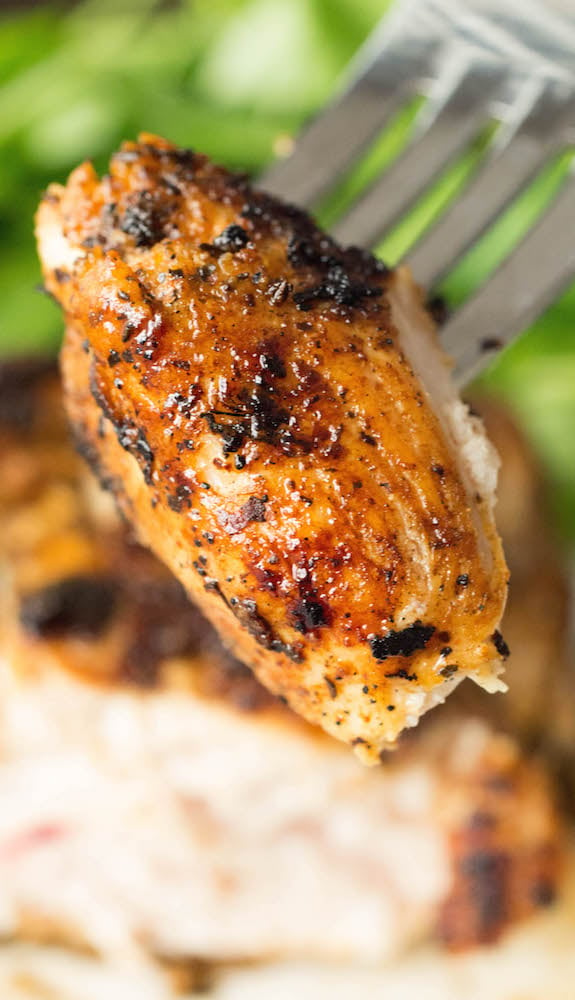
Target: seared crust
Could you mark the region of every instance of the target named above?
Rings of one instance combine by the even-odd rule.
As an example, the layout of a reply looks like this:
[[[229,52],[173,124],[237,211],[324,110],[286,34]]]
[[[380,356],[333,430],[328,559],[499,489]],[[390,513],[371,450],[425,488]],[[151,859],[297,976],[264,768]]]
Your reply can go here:
[[[52,187],[39,213],[39,232],[47,285],[62,303],[71,325],[64,354],[65,385],[72,422],[140,535],[174,571],[237,652],[265,684],[309,720],[353,745],[365,760],[371,760],[428,706],[428,693],[469,673],[488,683],[505,648],[496,638],[505,594],[505,569],[486,501],[465,489],[455,449],[401,348],[391,307],[392,296],[417,308],[417,292],[362,251],[340,249],[299,212],[252,191],[244,180],[151,136],[127,145],[112,160],[110,177],[99,183],[90,166],[78,168],[64,191]]]
[[[365,761],[377,761],[380,750],[467,674],[493,686],[505,648],[497,633],[505,598],[506,572],[487,499],[465,480],[457,449],[404,352],[394,317],[409,308],[434,353],[432,328],[406,273],[390,275],[380,263],[357,249],[343,250],[318,231],[306,215],[252,190],[246,180],[157,138],[144,135],[139,143],[126,143],[112,159],[109,176],[100,182],[89,164],[76,170],[65,189],[51,187],[40,210],[38,227],[47,287],[63,304],[69,324],[63,359],[68,411],[86,453],[145,542],[173,569],[240,659],[250,664],[261,681],[307,719],[353,745]]]

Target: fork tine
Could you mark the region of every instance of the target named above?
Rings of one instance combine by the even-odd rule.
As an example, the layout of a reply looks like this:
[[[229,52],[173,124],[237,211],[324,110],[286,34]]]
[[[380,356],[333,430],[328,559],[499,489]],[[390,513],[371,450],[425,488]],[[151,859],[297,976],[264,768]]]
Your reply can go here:
[[[442,18],[422,0],[403,0],[383,19],[356,56],[347,77],[351,82],[308,126],[298,139],[294,152],[286,159],[273,164],[260,180],[261,186],[274,195],[308,208],[332,187],[402,105],[429,71],[435,52],[441,41]]]
[[[308,208],[315,201],[328,191],[397,110],[406,97],[399,87],[384,93],[362,80],[312,122],[299,140],[294,154],[272,166],[260,181],[262,187],[271,194]]]
[[[545,87],[529,110],[530,101],[525,102],[527,109],[522,121],[513,131],[508,130],[492,155],[463,192],[407,255],[406,259],[416,279],[427,289],[431,289],[471,247],[552,155],[561,148],[562,132],[561,126],[565,117],[565,101],[560,95],[557,99]]]
[[[542,218],[478,291],[455,313],[442,330],[442,341],[446,350],[456,361],[456,373],[460,382],[466,382],[490,363],[494,353],[511,341],[515,335],[526,329],[569,285],[575,276],[575,243],[573,239],[575,228],[575,172],[572,172]]]
[[[455,73],[446,65],[443,86],[449,91],[442,104],[424,107],[419,132],[405,151],[392,165],[332,228],[336,238],[345,244],[350,243],[368,247],[374,246],[383,235],[415,202],[438,175],[476,136],[481,128],[489,119],[489,107],[493,95],[501,80],[501,73],[493,70],[487,76],[483,70],[471,67],[462,73],[454,86],[451,81]]]

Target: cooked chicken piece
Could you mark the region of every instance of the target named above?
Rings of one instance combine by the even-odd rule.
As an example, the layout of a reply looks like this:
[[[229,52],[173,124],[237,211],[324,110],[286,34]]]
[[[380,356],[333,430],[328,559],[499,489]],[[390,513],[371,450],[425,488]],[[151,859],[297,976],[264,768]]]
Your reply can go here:
[[[82,944],[115,963],[142,960],[152,953],[174,962],[226,962],[251,958],[385,961],[418,937],[436,937],[455,950],[497,938],[506,927],[552,901],[559,885],[562,849],[560,826],[544,772],[533,759],[522,757],[514,740],[469,717],[443,724],[439,712],[378,768],[366,770],[340,745],[296,717],[258,684],[250,670],[228,657],[210,627],[188,603],[180,586],[152,556],[130,543],[105,500],[64,441],[60,418],[50,419],[55,400],[43,378],[32,398],[12,371],[14,406],[25,406],[27,426],[0,429],[0,512],[4,529],[0,542],[0,932]]]
[[[513,929],[498,945],[455,956],[436,946],[425,945],[411,950],[389,965],[364,966],[353,963],[285,962],[256,963],[217,969],[211,984],[201,991],[202,1000],[320,1000],[380,1000],[391,997],[397,1000],[570,1000],[575,975],[575,950],[572,945],[575,928],[575,853],[571,849],[568,885],[557,907]],[[0,947],[0,993],[3,1000],[174,1000],[173,990],[154,970],[129,967],[120,968],[59,949],[20,944]]]
[[[492,516],[497,462],[480,426],[457,397],[418,289],[403,268],[394,273],[358,249],[342,250],[300,212],[252,190],[247,181],[150,135],[138,142],[124,144],[101,182],[88,163],[73,173],[66,187],[52,186],[38,211],[38,236],[47,287],[62,304],[69,327],[62,359],[69,413],[82,448],[144,541],[171,568],[241,660],[251,665],[260,680],[304,718],[354,746],[362,761],[377,762],[380,751],[468,675],[488,690],[502,690],[499,675],[507,647],[498,630],[505,601],[507,573]]]

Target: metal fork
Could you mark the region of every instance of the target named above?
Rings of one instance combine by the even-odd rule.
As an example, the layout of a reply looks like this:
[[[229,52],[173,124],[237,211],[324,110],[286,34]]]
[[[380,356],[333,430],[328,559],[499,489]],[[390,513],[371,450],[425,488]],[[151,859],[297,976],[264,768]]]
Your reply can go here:
[[[407,148],[331,228],[337,240],[373,248],[489,123],[496,123],[495,135],[480,166],[462,192],[405,256],[417,280],[431,292],[521,191],[554,156],[569,148],[575,139],[575,13],[557,13],[533,0],[399,0],[361,49],[336,97],[302,133],[291,156],[269,168],[261,183],[269,192],[311,209],[362,157],[399,109],[415,95],[426,96]],[[575,279],[575,171],[571,171],[554,200],[531,230],[486,281],[450,317],[442,329],[442,342],[454,359],[458,381],[465,384],[491,361],[495,354],[532,323]]]

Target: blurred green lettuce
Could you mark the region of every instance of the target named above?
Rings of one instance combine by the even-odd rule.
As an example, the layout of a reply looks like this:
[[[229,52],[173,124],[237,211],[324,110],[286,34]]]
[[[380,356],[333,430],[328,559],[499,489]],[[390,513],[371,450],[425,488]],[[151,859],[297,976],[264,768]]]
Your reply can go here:
[[[62,324],[55,306],[39,292],[40,276],[34,249],[32,217],[41,192],[51,180],[63,180],[76,163],[91,157],[100,169],[116,144],[144,129],[199,149],[230,165],[254,172],[271,159],[282,137],[292,135],[329,94],[341,70],[389,4],[384,0],[194,0],[178,4],[147,0],[85,0],[69,9],[53,4],[0,16],[0,351],[5,354],[57,349]],[[571,291],[505,355],[482,382],[508,399],[522,418],[551,473],[552,498],[562,532],[575,542],[575,291]],[[446,291],[455,301],[465,293],[527,225],[560,180],[566,164],[554,164],[453,276]],[[433,192],[381,249],[392,264],[472,170],[479,146],[444,177]],[[345,200],[397,147],[407,134],[414,109],[405,113],[360,174],[348,179],[335,199]],[[337,205],[332,199],[321,214],[326,222]]]

